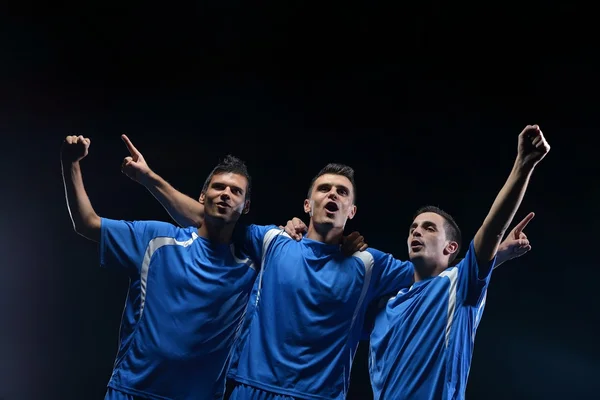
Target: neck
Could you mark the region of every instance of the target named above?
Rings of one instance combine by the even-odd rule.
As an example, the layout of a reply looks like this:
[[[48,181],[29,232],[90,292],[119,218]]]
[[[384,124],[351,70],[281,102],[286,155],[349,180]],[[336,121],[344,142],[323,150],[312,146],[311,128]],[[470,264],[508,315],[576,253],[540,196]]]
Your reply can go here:
[[[431,262],[427,262],[421,259],[416,260],[411,260],[414,266],[414,281],[416,282],[432,278],[438,275],[448,268],[448,264],[438,264]]]
[[[236,223],[225,223],[219,220],[213,219],[206,215],[204,222],[198,230],[198,235],[214,243],[223,244],[230,243],[233,232]]]
[[[334,244],[336,245],[341,244],[343,235],[343,228],[335,228],[330,224],[317,224],[311,219],[306,237],[312,240],[318,241],[327,244]]]

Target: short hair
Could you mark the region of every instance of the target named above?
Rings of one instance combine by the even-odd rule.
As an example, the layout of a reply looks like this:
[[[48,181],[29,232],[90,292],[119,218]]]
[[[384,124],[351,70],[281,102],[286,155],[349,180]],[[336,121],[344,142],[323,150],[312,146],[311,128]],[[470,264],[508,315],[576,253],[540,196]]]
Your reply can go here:
[[[244,162],[238,158],[232,155],[228,155],[215,166],[205,181],[202,189],[202,193],[206,193],[211,180],[214,175],[224,173],[233,173],[238,174],[244,176],[247,180],[247,186],[245,194],[245,201],[250,199],[252,183],[251,177]]]
[[[440,208],[436,206],[429,205],[419,208],[413,217],[413,221],[418,216],[424,213],[429,212],[437,214],[444,218],[445,222],[444,224],[444,228],[447,238],[458,243],[458,247],[457,251],[452,254],[449,259],[449,264],[452,265],[452,263],[459,253],[462,245],[462,237],[461,232],[457,224],[451,215]]]
[[[330,174],[343,176],[347,178],[351,183],[354,203],[356,203],[356,186],[354,178],[354,170],[349,166],[343,164],[333,163],[329,163],[316,174],[312,180],[309,187],[307,199],[308,198],[310,199],[314,185],[315,181],[321,176],[326,174]]]

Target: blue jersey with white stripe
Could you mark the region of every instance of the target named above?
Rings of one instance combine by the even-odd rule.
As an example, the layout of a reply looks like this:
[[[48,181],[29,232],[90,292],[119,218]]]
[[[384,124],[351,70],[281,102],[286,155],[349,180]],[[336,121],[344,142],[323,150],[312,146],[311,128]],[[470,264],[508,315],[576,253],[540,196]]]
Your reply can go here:
[[[464,399],[476,332],[483,310],[491,272],[481,280],[478,276],[478,267],[472,242],[464,259],[455,266],[447,269],[436,277],[415,283],[412,287],[400,291],[377,316],[371,337],[369,366],[372,385],[375,399],[411,399],[418,400],[441,399]]]
[[[130,286],[121,323],[119,348],[109,386],[120,391],[150,399],[221,399],[224,392],[224,380],[233,343],[238,334],[256,275],[254,264],[228,244],[216,244],[198,236],[196,227],[183,229],[163,222],[130,222],[101,219],[100,260],[102,266],[121,269],[130,275]]]
[[[303,399],[343,399],[348,391],[351,365],[360,337],[366,306],[372,299],[410,285],[413,279],[412,263],[398,261],[388,254],[372,249],[344,257],[338,245],[329,245],[305,238],[296,242],[275,226],[250,226],[246,229],[246,243],[250,255],[262,258],[262,272],[256,281],[247,319],[232,361],[229,377],[240,383],[264,390]]]

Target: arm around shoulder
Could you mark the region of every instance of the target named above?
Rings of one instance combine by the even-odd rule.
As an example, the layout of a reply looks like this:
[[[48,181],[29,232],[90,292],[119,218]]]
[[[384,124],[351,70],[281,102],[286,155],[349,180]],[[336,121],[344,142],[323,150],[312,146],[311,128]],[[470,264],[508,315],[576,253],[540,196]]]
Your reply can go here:
[[[414,265],[409,261],[404,261],[397,259],[391,254],[380,251],[372,248],[369,248],[358,254],[367,267],[371,262],[371,267],[373,272],[375,297],[379,297],[390,294],[395,294],[400,290],[411,286],[414,282]]]
[[[179,191],[156,173],[150,172],[143,181],[144,185],[150,192],[161,204],[175,221],[179,225],[183,227],[194,226],[198,228],[202,226],[204,219],[204,206],[199,201],[195,200]]]

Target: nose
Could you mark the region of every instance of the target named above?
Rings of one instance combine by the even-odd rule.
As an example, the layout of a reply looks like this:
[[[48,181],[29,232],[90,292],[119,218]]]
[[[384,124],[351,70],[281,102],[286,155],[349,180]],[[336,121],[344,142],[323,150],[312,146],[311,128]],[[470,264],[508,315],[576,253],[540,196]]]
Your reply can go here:
[[[415,237],[421,237],[422,235],[422,234],[419,228],[415,228],[412,233],[412,236]]]
[[[333,188],[329,191],[328,196],[328,197],[335,200],[337,198],[337,194],[335,188]]]
[[[226,187],[221,193],[221,197],[227,199],[231,198],[231,191],[229,187]]]

